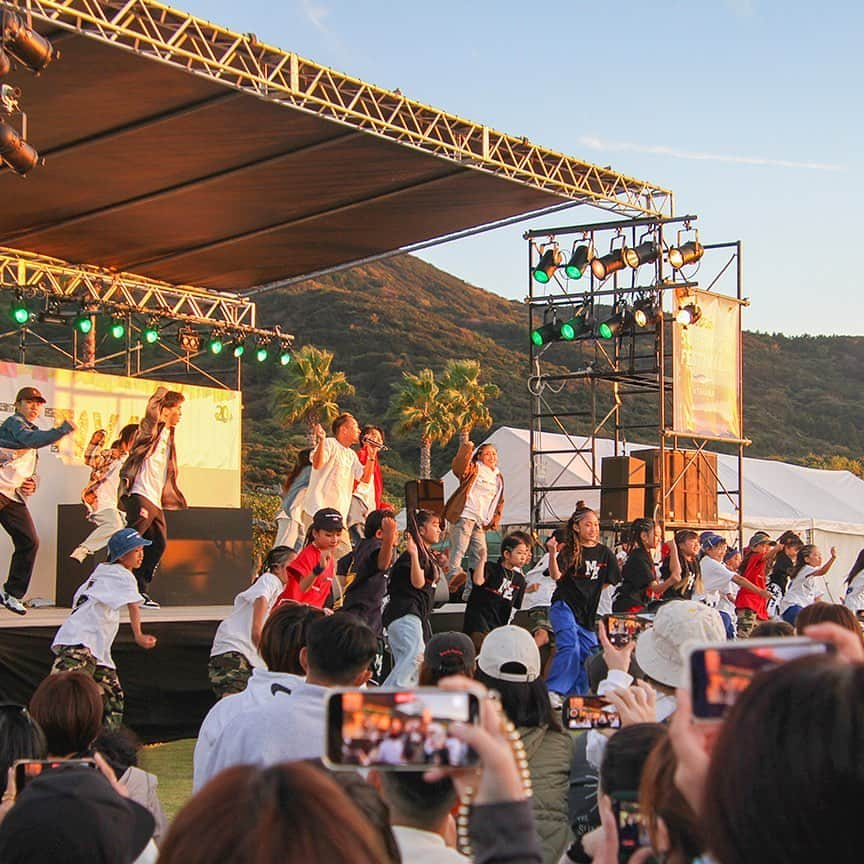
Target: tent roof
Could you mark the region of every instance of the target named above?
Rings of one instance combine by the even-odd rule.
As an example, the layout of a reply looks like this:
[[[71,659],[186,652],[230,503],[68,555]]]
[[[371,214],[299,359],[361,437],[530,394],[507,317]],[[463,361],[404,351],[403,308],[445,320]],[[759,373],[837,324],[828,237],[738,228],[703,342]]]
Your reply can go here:
[[[814,524],[822,529],[864,535],[864,481],[849,472],[814,469],[771,460],[744,458],[744,513],[747,524],[762,523],[767,530],[806,528]],[[502,426],[485,440],[495,445],[499,455],[499,466],[505,478],[505,504],[502,519],[503,524],[528,524],[530,520],[529,431]],[[543,456],[541,463],[545,485],[572,485],[591,481],[590,455],[553,454]],[[544,518],[565,520],[572,511],[577,492],[551,492],[547,497]],[[718,474],[726,489],[737,489],[737,459],[733,456],[718,453]],[[543,433],[543,449],[565,449],[571,445],[564,434]],[[718,498],[720,517],[738,522],[728,498],[721,494]],[[597,439],[598,475],[599,459],[614,454],[614,442],[608,439]],[[450,495],[457,485],[451,471],[444,476],[445,494]],[[599,492],[585,492],[584,497],[589,506],[599,506]],[[624,447],[624,453],[646,449],[652,445],[629,444]],[[574,438],[576,447],[587,447],[590,442],[584,438]]]
[[[0,172],[0,245],[83,264],[99,265],[172,283],[235,291],[336,267],[466,229],[580,200],[628,214],[639,201],[672,200],[667,191],[485,129],[325,68],[147,0],[135,0],[118,13],[116,3],[94,0],[82,16],[62,3],[42,0],[33,6],[35,25],[62,53],[38,78],[18,70],[8,80],[22,89],[31,142],[47,160],[23,181],[8,170]],[[452,141],[433,145],[430,116],[450,131]],[[579,179],[569,186],[558,178],[564,171]]]

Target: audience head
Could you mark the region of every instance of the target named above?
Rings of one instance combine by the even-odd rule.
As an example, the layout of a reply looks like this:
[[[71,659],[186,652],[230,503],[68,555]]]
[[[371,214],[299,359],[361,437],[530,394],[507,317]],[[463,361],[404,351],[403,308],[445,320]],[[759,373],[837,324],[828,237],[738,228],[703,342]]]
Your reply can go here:
[[[639,790],[639,801],[640,811],[650,837],[652,847],[660,859],[671,864],[689,864],[705,850],[699,819],[675,784],[676,759],[670,736],[666,735],[659,738],[644,764]]]
[[[103,722],[103,702],[101,688],[89,675],[79,672],[61,672],[47,677],[40,683],[30,700],[30,713],[45,734],[48,755],[52,757],[66,757],[88,752],[101,730]]]
[[[32,864],[36,862],[56,862],[64,864],[89,864],[93,862],[108,862],[126,864],[136,861],[152,837],[155,825],[153,817],[145,807],[118,794],[100,772],[91,768],[65,766],[50,770],[33,779],[17,797],[15,804],[0,825],[0,859],[6,864]]]
[[[686,671],[683,651],[688,642],[717,642],[726,640],[725,626],[719,612],[699,602],[686,600],[673,600],[662,605],[656,615],[653,626],[641,634],[636,643],[635,656],[646,677],[671,689],[686,684]]]
[[[856,828],[864,786],[864,665],[846,664],[826,655],[798,659],[757,675],[729,712],[713,748],[705,789],[704,824],[708,850],[717,864],[807,864],[820,859],[851,864],[861,858]]]
[[[795,629],[798,635],[804,635],[806,628],[812,625],[827,622],[832,622],[861,636],[861,627],[855,614],[843,605],[821,602],[817,602],[801,609],[795,621]]]
[[[384,507],[371,511],[366,518],[364,528],[364,538],[374,538],[382,528],[383,520],[388,517],[393,518],[394,516],[393,510],[388,507]]]
[[[529,632],[513,624],[493,629],[486,637],[477,658],[477,679],[500,694],[503,710],[510,720],[516,727],[529,727],[546,726],[556,729],[561,729],[559,718],[552,710],[546,683],[541,677],[541,660],[538,646]]]
[[[390,807],[391,815],[391,824],[411,827],[435,833],[442,833],[446,824],[450,813],[457,801],[457,793],[451,778],[446,777],[433,782],[427,782],[422,772],[383,772],[375,772],[384,798]]]
[[[359,686],[365,683],[371,675],[370,666],[377,652],[377,636],[367,625],[348,613],[338,613],[327,615],[309,625],[306,634],[306,646],[301,649],[301,662],[306,666],[308,682],[326,686]]]
[[[759,623],[754,627],[750,634],[749,638],[775,638],[795,636],[795,628],[790,624],[783,620],[768,620]]]
[[[134,732],[126,727],[112,730],[103,729],[101,733],[94,743],[94,750],[102,755],[110,765],[115,775],[119,779],[128,768],[138,764],[138,754],[141,744]]]
[[[466,634],[454,630],[433,635],[426,646],[419,681],[420,686],[434,686],[443,678],[455,675],[474,677],[475,671],[476,654],[473,642]]]
[[[658,723],[640,723],[620,729],[608,741],[604,751],[599,776],[599,784],[604,794],[615,796],[636,795],[639,789],[644,765],[650,753],[659,740],[667,736],[667,727]]]
[[[287,602],[274,609],[264,624],[258,648],[261,657],[268,669],[273,672],[289,673],[303,677],[305,672],[300,660],[300,654],[305,645],[308,627],[314,622],[324,617],[325,613],[321,610],[304,604]]]
[[[262,769],[250,766],[236,766],[223,771],[201,789],[175,817],[160,850],[159,864],[211,864],[218,861],[230,861],[234,864],[255,864],[278,861],[284,864],[305,864],[318,861],[344,862],[348,864],[378,864],[386,858],[384,846],[378,834],[340,786],[321,770],[305,762],[293,762]]]
[[[47,755],[45,737],[41,729],[24,706],[12,703],[0,703],[0,794],[6,791],[8,769],[19,759],[43,759]]]

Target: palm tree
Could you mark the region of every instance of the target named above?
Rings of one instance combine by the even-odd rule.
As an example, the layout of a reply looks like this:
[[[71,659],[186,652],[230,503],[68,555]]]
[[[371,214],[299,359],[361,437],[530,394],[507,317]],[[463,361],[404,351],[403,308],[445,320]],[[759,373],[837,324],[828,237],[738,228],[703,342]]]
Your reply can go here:
[[[420,458],[420,479],[428,479],[431,475],[431,447],[434,442],[444,446],[451,438],[456,430],[446,402],[441,398],[440,389],[435,380],[433,371],[427,368],[422,370],[417,374],[403,372],[403,379],[396,392],[391,403],[391,412],[397,419],[397,431],[404,433],[418,431],[421,439]]]
[[[494,383],[480,383],[481,366],[478,360],[448,360],[440,380],[441,393],[453,416],[453,423],[459,431],[460,444],[468,443],[473,427],[489,428],[493,421],[487,402],[497,398],[500,394],[500,390]]]
[[[314,426],[319,423],[323,425],[329,424],[339,413],[338,397],[354,395],[355,388],[348,382],[344,373],[331,371],[333,353],[306,344],[293,355],[292,362],[286,368],[286,376],[273,384],[272,395],[276,417],[286,425],[301,421],[307,423],[307,438],[310,447],[315,445]]]

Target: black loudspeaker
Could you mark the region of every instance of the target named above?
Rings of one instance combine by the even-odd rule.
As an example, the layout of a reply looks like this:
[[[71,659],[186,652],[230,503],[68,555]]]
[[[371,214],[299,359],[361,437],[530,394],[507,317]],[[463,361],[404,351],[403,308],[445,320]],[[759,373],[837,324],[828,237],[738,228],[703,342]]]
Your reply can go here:
[[[443,481],[434,479],[411,480],[405,484],[405,506],[407,511],[422,509],[428,510],[443,518],[445,501]]]
[[[601,508],[600,519],[604,521],[629,522],[644,515],[645,511],[645,495],[646,469],[645,462],[639,459],[625,456],[603,457],[601,464]]]

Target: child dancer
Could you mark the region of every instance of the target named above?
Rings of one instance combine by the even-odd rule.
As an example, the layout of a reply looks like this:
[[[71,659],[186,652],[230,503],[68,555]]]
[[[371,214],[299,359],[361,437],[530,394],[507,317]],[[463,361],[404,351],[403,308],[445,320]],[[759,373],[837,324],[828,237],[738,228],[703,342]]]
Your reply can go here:
[[[278,599],[277,605],[288,600],[303,603],[322,609],[329,600],[335,574],[335,560],[334,553],[341,540],[344,527],[343,519],[339,511],[332,508],[322,508],[314,514],[312,524],[306,536],[304,548],[288,567],[284,589]]]

